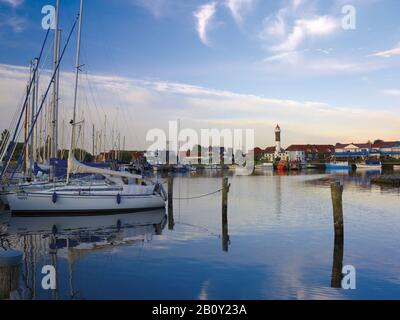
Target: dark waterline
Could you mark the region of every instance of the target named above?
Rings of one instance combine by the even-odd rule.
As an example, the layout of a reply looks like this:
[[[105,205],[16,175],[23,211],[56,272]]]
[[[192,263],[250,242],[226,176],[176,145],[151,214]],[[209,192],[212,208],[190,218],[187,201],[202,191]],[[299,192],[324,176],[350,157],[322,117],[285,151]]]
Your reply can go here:
[[[377,173],[362,173],[344,172],[326,173],[310,172],[279,176],[265,169],[250,177],[231,176],[228,210],[229,246],[226,252],[221,235],[221,194],[193,200],[174,200],[174,228],[170,231],[165,210],[114,216],[91,217],[25,218],[12,217],[7,213],[0,213],[0,232],[3,246],[24,252],[21,282],[36,299],[400,299],[400,209],[400,189],[371,186],[369,178]],[[345,185],[344,196],[345,240],[343,250],[343,265],[353,265],[357,271],[357,290],[332,289],[332,267],[340,255],[334,248],[332,209],[329,185],[333,180],[342,180]],[[207,193],[221,188],[222,179],[216,171],[176,176],[174,183],[174,198],[186,198]],[[58,292],[45,291],[41,288],[42,266],[57,263]]]

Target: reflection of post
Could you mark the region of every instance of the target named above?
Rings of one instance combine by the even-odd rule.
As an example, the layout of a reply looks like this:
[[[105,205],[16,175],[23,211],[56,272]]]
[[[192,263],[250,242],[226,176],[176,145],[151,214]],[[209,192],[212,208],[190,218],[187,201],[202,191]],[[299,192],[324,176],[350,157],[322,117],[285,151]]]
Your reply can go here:
[[[332,269],[331,286],[333,288],[341,288],[343,262],[344,242],[343,237],[337,236],[335,236],[334,250],[333,257],[333,265]]]
[[[17,251],[0,251],[0,300],[9,299],[11,292],[18,289],[19,287],[20,269],[20,265],[22,261],[22,253]]]
[[[171,172],[168,177],[168,222],[169,230],[173,230],[174,229],[174,225],[173,206],[173,176]]]
[[[223,251],[228,252],[229,241],[228,226],[228,216],[227,212],[228,206],[228,195],[229,189],[228,178],[224,176],[223,180],[222,191],[222,243]]]
[[[342,199],[343,191],[343,186],[340,182],[336,182],[331,184],[331,192],[333,208],[334,228],[335,237],[334,244],[333,265],[332,269],[331,288],[341,288],[342,274],[343,263],[344,235],[343,210],[343,203]]]
[[[155,230],[155,234],[159,236],[160,235],[162,235],[162,226],[160,222],[159,224],[155,224],[154,226]]]
[[[57,300],[59,299],[58,290],[58,286],[57,267],[57,245],[55,233],[55,226],[53,226],[53,235],[51,235],[49,255],[50,255],[51,261],[52,266],[55,268],[56,276],[56,289],[54,290],[52,290],[52,296],[53,300]]]

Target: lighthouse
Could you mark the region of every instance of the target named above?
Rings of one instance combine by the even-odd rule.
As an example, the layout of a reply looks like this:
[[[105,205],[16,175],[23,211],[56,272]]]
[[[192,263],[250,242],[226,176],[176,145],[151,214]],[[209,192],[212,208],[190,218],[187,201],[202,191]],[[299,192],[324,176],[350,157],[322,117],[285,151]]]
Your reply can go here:
[[[275,133],[276,149],[276,153],[280,153],[282,149],[281,146],[281,129],[279,125],[280,124],[278,124],[275,129]]]

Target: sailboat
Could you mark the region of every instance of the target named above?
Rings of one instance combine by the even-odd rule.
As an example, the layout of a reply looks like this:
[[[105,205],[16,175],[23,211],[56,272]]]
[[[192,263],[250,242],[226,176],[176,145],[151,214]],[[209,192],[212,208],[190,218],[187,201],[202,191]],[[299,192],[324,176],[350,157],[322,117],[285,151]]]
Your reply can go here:
[[[80,66],[80,51],[83,8],[83,0],[81,0],[78,29],[78,38],[76,56],[76,67],[75,90],[72,126],[71,133],[71,142],[68,160],[67,177],[66,183],[62,185],[56,185],[51,188],[31,192],[23,189],[19,192],[11,193],[6,195],[11,212],[16,215],[29,215],[33,214],[42,215],[81,215],[104,214],[150,210],[165,208],[166,193],[162,185],[138,175],[100,168],[91,167],[77,161],[74,155],[77,122],[76,117],[78,86]],[[73,182],[72,176],[77,174],[103,175],[107,180],[101,185]]]
[[[368,160],[366,161],[361,163],[357,163],[356,166],[358,170],[362,169],[363,170],[371,170],[378,171],[382,170],[382,164],[380,161]]]

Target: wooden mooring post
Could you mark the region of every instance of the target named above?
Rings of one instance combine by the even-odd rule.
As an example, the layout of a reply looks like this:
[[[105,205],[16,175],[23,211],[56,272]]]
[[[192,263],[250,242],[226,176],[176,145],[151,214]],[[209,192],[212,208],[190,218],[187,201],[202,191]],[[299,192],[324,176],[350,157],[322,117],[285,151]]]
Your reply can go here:
[[[334,247],[333,258],[332,272],[331,281],[331,287],[334,288],[341,288],[343,263],[344,249],[344,241],[342,236],[337,236],[335,235]]]
[[[331,192],[333,208],[334,230],[334,244],[333,261],[331,283],[331,288],[341,288],[342,274],[343,263],[344,247],[344,230],[343,207],[343,202],[342,198],[343,192],[343,186],[340,182],[336,182],[331,184]]]
[[[174,222],[173,203],[173,175],[171,172],[168,176],[168,226],[169,230],[173,230],[174,228],[175,223]]]
[[[228,200],[229,186],[230,188],[229,182],[227,177],[223,177],[222,188],[222,245],[223,251],[228,252],[229,246],[228,221]]]
[[[343,237],[344,232],[343,205],[342,197],[343,193],[343,185],[339,182],[335,182],[331,184],[331,196],[332,198],[333,210],[334,226],[335,236],[338,236]]]
[[[15,290],[19,288],[20,271],[20,267],[22,260],[22,253],[18,251],[9,250],[11,251],[0,251],[0,300],[10,299],[10,293]]]

